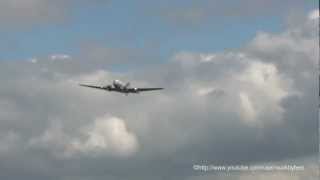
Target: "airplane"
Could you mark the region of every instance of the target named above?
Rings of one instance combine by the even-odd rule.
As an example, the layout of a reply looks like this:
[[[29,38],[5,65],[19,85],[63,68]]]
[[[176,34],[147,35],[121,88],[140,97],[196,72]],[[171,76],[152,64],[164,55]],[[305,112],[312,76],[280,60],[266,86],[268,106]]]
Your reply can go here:
[[[83,84],[79,84],[80,86],[92,88],[109,91],[113,91],[126,94],[127,96],[130,93],[135,93],[137,94],[141,92],[148,91],[161,90],[165,88],[131,88],[129,82],[125,84],[119,80],[113,80],[113,83],[110,85],[103,86],[99,86]]]

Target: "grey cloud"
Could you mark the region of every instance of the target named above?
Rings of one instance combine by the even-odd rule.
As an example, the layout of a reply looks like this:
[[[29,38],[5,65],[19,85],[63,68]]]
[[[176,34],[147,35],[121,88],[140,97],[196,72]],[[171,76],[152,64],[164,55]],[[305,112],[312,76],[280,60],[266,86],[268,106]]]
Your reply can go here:
[[[304,170],[290,171],[271,171],[273,172],[263,170],[261,171],[241,171],[225,174],[225,172],[221,172],[216,174],[208,172],[203,173],[199,176],[189,177],[188,180],[207,180],[216,179],[221,180],[219,179],[236,180],[244,180],[259,179],[263,180],[268,179],[276,179],[293,180],[291,179],[298,180],[308,179],[313,180],[318,179],[319,173],[317,162],[317,158],[314,156],[311,157],[301,158],[281,161],[269,163],[257,164],[250,167],[257,166],[255,165],[265,167],[269,166],[277,167],[275,166],[294,165],[299,166],[304,168]]]

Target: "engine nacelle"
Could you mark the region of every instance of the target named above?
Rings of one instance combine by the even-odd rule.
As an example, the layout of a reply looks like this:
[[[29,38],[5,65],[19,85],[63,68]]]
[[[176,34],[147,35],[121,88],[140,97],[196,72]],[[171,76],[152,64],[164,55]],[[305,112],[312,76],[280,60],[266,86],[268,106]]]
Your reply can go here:
[[[122,88],[124,86],[123,82],[122,82],[119,80],[114,80],[113,82],[113,86],[117,88]]]
[[[109,92],[112,88],[112,86],[110,85],[106,85],[108,86],[104,86],[104,89],[109,90]]]

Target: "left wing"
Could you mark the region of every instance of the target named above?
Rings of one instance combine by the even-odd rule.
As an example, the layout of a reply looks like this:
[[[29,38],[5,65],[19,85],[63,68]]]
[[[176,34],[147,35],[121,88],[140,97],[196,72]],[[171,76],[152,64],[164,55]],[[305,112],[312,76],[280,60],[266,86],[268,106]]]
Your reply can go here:
[[[105,88],[100,86],[96,86],[83,84],[79,84],[80,86],[92,88],[105,90]]]

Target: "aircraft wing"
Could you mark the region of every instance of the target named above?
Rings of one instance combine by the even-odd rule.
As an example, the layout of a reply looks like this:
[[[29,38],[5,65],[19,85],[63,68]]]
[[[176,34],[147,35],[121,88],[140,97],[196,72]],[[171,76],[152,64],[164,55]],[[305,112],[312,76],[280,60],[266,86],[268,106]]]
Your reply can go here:
[[[106,89],[100,86],[96,86],[83,84],[79,84],[80,86],[92,88],[105,90]]]
[[[136,88],[136,91],[141,92],[146,91],[150,91],[161,90],[165,88]]]

